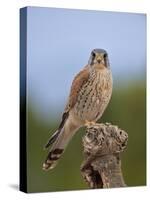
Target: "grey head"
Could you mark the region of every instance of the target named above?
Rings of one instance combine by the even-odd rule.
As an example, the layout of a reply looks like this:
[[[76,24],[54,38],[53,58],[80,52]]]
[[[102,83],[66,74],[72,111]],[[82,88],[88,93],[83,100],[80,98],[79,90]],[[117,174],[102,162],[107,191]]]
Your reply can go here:
[[[106,50],[102,49],[93,49],[90,56],[88,64],[92,66],[92,65],[97,64],[102,64],[107,68],[111,67],[109,65],[109,63],[108,54]]]

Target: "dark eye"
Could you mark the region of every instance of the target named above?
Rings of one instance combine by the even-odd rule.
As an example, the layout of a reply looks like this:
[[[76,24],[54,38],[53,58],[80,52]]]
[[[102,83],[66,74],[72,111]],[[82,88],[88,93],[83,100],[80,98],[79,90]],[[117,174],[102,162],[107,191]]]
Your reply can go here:
[[[93,51],[92,53],[92,57],[95,57],[96,55]]]
[[[105,53],[104,56],[105,59],[107,57],[107,53]]]

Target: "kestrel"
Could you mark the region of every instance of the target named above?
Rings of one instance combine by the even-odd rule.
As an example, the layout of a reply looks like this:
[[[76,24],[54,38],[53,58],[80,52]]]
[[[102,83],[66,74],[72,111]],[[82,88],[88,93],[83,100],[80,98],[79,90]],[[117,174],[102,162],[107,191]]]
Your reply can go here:
[[[88,63],[75,77],[73,81],[67,103],[64,112],[62,116],[62,120],[57,130],[51,137],[45,147],[46,148],[53,144],[43,165],[43,169],[46,170],[54,168],[58,160],[64,151],[66,146],[70,140],[80,127],[84,126],[88,126],[89,124],[94,123],[99,119],[100,119],[106,108],[111,98],[113,81],[108,58],[108,55],[106,51],[102,49],[94,49],[91,53]]]

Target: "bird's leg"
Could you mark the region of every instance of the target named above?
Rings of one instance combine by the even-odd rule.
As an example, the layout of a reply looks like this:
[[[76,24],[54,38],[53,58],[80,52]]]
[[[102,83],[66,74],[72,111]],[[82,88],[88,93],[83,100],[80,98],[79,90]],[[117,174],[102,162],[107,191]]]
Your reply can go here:
[[[85,126],[89,127],[90,126],[95,125],[96,122],[95,121],[91,121],[85,120]]]

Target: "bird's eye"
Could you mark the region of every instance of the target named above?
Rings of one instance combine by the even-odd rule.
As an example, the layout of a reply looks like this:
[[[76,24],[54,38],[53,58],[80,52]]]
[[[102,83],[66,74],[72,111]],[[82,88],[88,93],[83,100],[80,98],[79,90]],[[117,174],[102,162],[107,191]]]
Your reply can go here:
[[[95,57],[96,55],[93,51],[92,53],[92,57]]]
[[[107,57],[107,53],[105,53],[104,56],[105,59]]]

